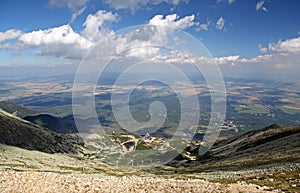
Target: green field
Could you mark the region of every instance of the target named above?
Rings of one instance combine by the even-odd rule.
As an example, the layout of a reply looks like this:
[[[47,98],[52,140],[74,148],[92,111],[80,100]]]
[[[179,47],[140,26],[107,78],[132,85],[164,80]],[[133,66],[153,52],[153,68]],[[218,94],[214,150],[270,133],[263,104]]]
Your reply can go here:
[[[298,113],[300,113],[300,110],[289,108],[281,106],[276,107],[279,108],[281,110],[285,113],[294,115]]]
[[[240,113],[248,113],[252,114],[250,113],[257,114],[266,114],[268,113],[266,108],[262,105],[244,101],[245,100],[238,100],[237,103],[239,104],[236,104],[232,105],[236,111],[238,111]]]

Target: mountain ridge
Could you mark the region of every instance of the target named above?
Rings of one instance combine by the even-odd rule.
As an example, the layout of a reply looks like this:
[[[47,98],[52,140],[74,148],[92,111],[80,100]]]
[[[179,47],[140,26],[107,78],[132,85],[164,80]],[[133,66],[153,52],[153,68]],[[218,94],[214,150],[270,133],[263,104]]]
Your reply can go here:
[[[25,107],[9,101],[0,101],[0,108],[9,113],[17,115],[17,116],[22,118],[27,116],[31,116],[39,114],[39,112],[35,110]]]
[[[194,146],[192,145],[186,148],[185,152],[197,158],[196,161],[192,161],[182,155],[178,156],[175,160],[171,161],[169,165],[178,167],[183,166],[195,166],[203,164],[221,163],[223,165],[239,165],[250,166],[261,165],[271,163],[290,161],[293,162],[299,162],[300,158],[300,126],[280,126],[274,123],[273,125],[257,130],[250,131],[241,135],[232,137],[219,142],[213,145],[214,146],[202,156],[198,155],[199,146]]]
[[[81,140],[78,135],[59,134],[52,131],[48,129],[35,124],[9,113],[1,109],[0,110],[0,143],[11,145],[31,150],[36,150],[48,153],[77,153],[77,146],[84,144]]]

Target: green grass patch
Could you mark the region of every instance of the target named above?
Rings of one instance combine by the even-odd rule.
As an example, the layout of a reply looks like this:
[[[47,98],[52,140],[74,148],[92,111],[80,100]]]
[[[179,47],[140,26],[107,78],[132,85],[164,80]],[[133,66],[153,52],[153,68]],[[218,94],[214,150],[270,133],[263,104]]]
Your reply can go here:
[[[261,104],[250,103],[243,100],[237,100],[238,104],[236,104],[232,105],[236,111],[237,111],[241,113],[245,113],[262,114],[266,114],[268,113],[266,108]]]
[[[285,113],[294,115],[295,114],[300,113],[300,110],[290,108],[279,106],[280,107],[276,107],[278,108],[284,112]]]

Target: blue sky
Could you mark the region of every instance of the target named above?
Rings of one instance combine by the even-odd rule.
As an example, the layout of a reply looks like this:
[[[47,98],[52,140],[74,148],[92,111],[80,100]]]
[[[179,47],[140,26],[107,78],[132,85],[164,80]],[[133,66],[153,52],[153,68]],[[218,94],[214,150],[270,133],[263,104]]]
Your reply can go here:
[[[50,34],[46,41],[38,39],[55,28],[56,31],[65,30],[77,39],[71,45],[78,49],[77,43],[84,48],[88,48],[88,44],[95,40],[86,38],[88,33],[84,24],[91,15],[96,17],[101,35],[106,31],[115,32],[123,28],[135,25],[146,24],[157,15],[162,15],[157,22],[169,25],[176,25],[180,29],[185,30],[203,43],[224,69],[225,73],[238,73],[243,70],[248,70],[250,65],[261,68],[261,70],[269,69],[270,71],[285,70],[295,77],[300,68],[296,60],[300,59],[300,1],[296,0],[175,0],[43,0],[31,0],[23,1],[12,0],[0,2],[0,58],[0,66],[48,66],[76,64],[80,63],[80,56],[74,57],[76,53],[68,41],[51,39]],[[165,19],[167,15],[177,14],[174,18]],[[231,66],[241,66],[236,72]],[[68,50],[74,52],[68,54]],[[83,53],[82,49],[77,51]],[[94,23],[90,25],[98,26]]]

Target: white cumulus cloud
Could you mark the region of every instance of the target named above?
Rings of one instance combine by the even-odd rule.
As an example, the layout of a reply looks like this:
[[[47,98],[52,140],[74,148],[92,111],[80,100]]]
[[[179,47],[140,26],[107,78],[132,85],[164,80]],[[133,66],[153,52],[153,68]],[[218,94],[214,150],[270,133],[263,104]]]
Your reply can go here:
[[[23,45],[31,47],[40,47],[44,48],[36,53],[38,54],[43,55],[53,55],[58,57],[62,56],[70,58],[78,58],[82,57],[82,51],[87,50],[94,44],[83,37],[79,34],[73,31],[70,25],[61,26],[44,30],[33,31],[28,33],[26,33],[20,36],[19,41]]]
[[[83,29],[82,34],[86,37],[91,40],[97,40],[102,37],[112,32],[111,31],[111,30],[107,28],[105,28],[105,24],[109,22],[114,22],[118,21],[119,17],[118,14],[115,14],[111,12],[108,12],[104,10],[99,10],[96,14],[92,14],[88,15],[83,25],[84,27],[84,31]]]
[[[88,15],[83,25],[84,29],[80,32],[82,33],[75,32],[69,24],[64,25],[57,27],[41,30],[34,31],[22,34],[19,38],[19,43],[25,47],[35,47],[40,49],[34,54],[41,55],[48,55],[52,56],[69,58],[74,59],[81,59],[87,51],[99,41],[110,36],[114,32],[107,27],[107,23],[113,22],[118,20],[118,15],[111,12],[108,12],[100,9],[97,13]]]
[[[121,42],[116,44],[118,52],[125,50],[129,47],[133,47],[138,46],[138,49],[133,48],[128,51],[128,56],[130,57],[141,58],[148,57],[153,57],[159,55],[160,49],[156,47],[149,47],[149,45],[166,45],[168,41],[168,38],[173,32],[175,30],[185,29],[196,25],[194,21],[195,17],[194,15],[188,16],[181,18],[176,14],[175,14],[165,16],[161,15],[156,15],[148,21],[147,25],[141,27],[126,34],[124,39],[120,40]]]
[[[194,15],[188,16],[186,16],[180,19],[178,15],[176,14],[172,14],[164,17],[163,15],[157,15],[150,19],[149,24],[151,25],[167,27],[175,29],[185,29],[195,25],[196,24],[194,21],[195,17]]]
[[[128,57],[152,57],[158,54],[161,48],[156,47],[149,47],[149,45],[165,45],[168,41],[168,37],[174,30],[185,29],[199,24],[195,22],[194,23],[195,15],[186,16],[181,18],[175,14],[163,16],[164,15],[157,15],[150,19],[146,25],[137,28],[119,36],[109,26],[110,23],[119,21],[119,15],[114,13],[103,10],[99,10],[97,13],[88,15],[83,25],[84,29],[80,32],[74,31],[70,24],[60,26],[46,29],[37,30],[25,33],[18,30],[9,30],[5,32],[0,32],[0,43],[7,40],[16,39],[19,41],[15,42],[9,42],[8,44],[0,45],[0,49],[14,49],[24,50],[34,48],[34,55],[43,55],[73,59],[81,59],[89,49],[98,44],[98,42],[102,42],[103,46],[100,48],[104,54],[108,48],[110,54],[117,54],[131,48],[128,52]]]
[[[11,30],[8,30],[4,32],[0,32],[0,43],[5,41],[14,39],[20,37],[22,35],[22,31],[14,29],[9,29]]]
[[[216,57],[208,58],[210,57],[200,57],[196,59],[198,60],[195,60],[203,64],[210,64],[225,65],[229,65],[233,66],[238,62],[240,61],[240,56],[238,55],[231,55],[233,56]]]
[[[32,46],[51,45],[78,45],[83,48],[88,48],[91,46],[91,42],[87,41],[85,38],[81,37],[78,33],[74,32],[70,25],[63,25],[63,26],[52,28],[45,30],[40,30],[27,33],[21,35],[19,39],[21,43],[23,43],[26,45]]]
[[[281,41],[281,40],[276,43],[270,43],[269,46],[269,50],[270,50],[278,52],[285,52],[296,53],[300,53],[300,35],[299,37],[285,40],[286,41]]]

